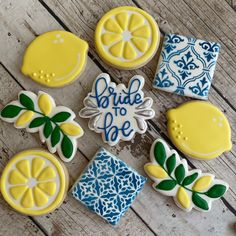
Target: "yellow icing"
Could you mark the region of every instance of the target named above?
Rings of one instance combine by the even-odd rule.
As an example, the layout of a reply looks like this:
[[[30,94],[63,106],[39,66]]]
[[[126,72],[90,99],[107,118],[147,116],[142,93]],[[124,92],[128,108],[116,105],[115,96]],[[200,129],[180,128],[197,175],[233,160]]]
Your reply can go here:
[[[179,203],[183,208],[188,209],[190,207],[190,203],[191,203],[190,199],[186,191],[183,187],[179,187],[178,191],[176,196]]]
[[[156,178],[161,179],[168,177],[168,175],[164,169],[157,165],[147,164],[144,168],[145,170],[148,174],[149,175]]]
[[[212,176],[204,176],[200,178],[194,183],[196,184],[194,184],[192,189],[195,191],[203,191],[207,189],[208,189],[208,188],[210,185],[212,181]]]
[[[83,131],[80,126],[70,123],[64,123],[60,125],[60,127],[63,131],[64,132],[68,135],[74,136],[81,135],[82,132],[83,134]]]
[[[3,171],[1,179],[1,192],[4,198],[15,210],[28,215],[40,215],[49,213],[61,204],[65,196],[68,186],[68,178],[65,169],[55,156],[45,151],[36,149],[34,150],[29,150],[19,153],[13,157],[11,159]]]
[[[81,74],[85,67],[87,58],[88,46],[87,42],[79,38],[75,35],[69,32],[63,31],[52,31],[43,34],[39,36],[34,40],[30,44],[27,49],[24,56],[22,69],[22,73],[28,76],[35,81],[46,86],[51,87],[59,87],[64,86],[74,81]]]
[[[202,101],[192,101],[184,104],[175,109],[172,109],[167,112],[168,126],[168,133],[172,141],[177,148],[184,153],[194,158],[206,160],[207,159],[211,159],[217,157],[225,151],[229,151],[232,147],[231,138],[231,130],[227,119],[223,113],[219,109],[208,102]]]
[[[52,110],[52,103],[49,96],[46,94],[41,94],[38,99],[38,105],[43,114],[47,115],[46,116],[50,114]]]
[[[121,6],[123,7],[118,7],[108,12],[102,17],[97,25],[95,33],[95,44],[98,52],[102,59],[115,67],[122,69],[132,69],[141,67],[149,61],[154,55],[159,45],[160,38],[160,34],[158,26],[154,19],[146,12],[138,8],[129,6]]]
[[[32,111],[26,111],[22,113],[18,118],[15,123],[17,127],[18,126],[22,126],[30,122],[34,115],[34,112]]]

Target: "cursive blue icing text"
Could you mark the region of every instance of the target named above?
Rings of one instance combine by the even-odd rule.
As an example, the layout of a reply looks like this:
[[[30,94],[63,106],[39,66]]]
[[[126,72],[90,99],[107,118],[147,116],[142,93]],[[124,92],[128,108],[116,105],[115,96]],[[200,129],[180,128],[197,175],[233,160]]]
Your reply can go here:
[[[113,115],[109,112],[107,113],[106,114],[104,120],[104,127],[98,127],[98,129],[100,129],[104,131],[105,139],[106,141],[110,141],[114,142],[117,140],[119,133],[120,131],[124,137],[129,137],[132,132],[134,131],[131,127],[130,121],[125,121],[122,126],[123,127],[119,128],[114,124],[113,123]]]
[[[108,107],[111,101],[113,106],[119,106],[124,104],[129,105],[136,105],[142,103],[142,97],[140,93],[141,81],[138,79],[133,79],[130,84],[127,92],[123,90],[122,89],[122,94],[120,91],[118,94],[115,90],[115,88],[108,85],[107,81],[104,77],[100,77],[95,83],[94,91],[94,95],[91,94],[90,97],[95,98],[97,103],[98,107],[104,109]]]

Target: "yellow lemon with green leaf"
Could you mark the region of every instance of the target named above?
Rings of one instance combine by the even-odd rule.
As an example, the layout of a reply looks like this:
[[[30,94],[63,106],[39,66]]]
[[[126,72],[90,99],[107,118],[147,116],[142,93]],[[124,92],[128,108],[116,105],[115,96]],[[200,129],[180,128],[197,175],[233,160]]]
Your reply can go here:
[[[34,149],[21,152],[12,157],[3,171],[1,178],[1,192],[4,198],[12,208],[21,213],[28,215],[41,215],[49,213],[60,206],[66,195],[68,187],[68,174],[65,167],[54,155],[39,149]]]
[[[192,101],[184,104],[175,109],[172,109],[167,112],[168,128],[168,133],[172,141],[177,148],[184,153],[189,156],[194,158],[199,159],[205,160],[215,158],[222,154],[224,152],[230,150],[232,146],[231,139],[231,131],[229,123],[225,115],[216,107],[209,102],[201,101]]]
[[[86,65],[87,58],[88,46],[87,42],[81,39],[75,35],[69,32],[65,31],[52,31],[43,34],[34,39],[31,43],[26,50],[23,60],[22,73],[28,76],[35,81],[46,86],[51,87],[61,87],[67,85],[75,80],[83,71]]]

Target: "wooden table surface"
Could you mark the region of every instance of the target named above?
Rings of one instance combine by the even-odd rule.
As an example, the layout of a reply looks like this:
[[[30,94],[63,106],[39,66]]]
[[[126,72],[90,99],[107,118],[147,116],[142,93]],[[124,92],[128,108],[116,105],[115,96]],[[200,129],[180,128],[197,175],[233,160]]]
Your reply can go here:
[[[100,72],[109,72],[114,82],[127,84],[132,75],[139,74],[143,75],[146,81],[144,90],[145,95],[153,98],[156,115],[148,124],[148,131],[143,135],[136,135],[135,139],[130,142],[122,142],[114,147],[109,147],[102,142],[100,135],[88,130],[88,120],[81,118],[77,115],[77,120],[85,130],[85,134],[78,142],[78,149],[76,157],[72,162],[66,164],[70,174],[70,185],[75,181],[99,147],[102,145],[144,175],[143,166],[149,159],[149,149],[154,139],[161,137],[169,141],[167,137],[165,113],[167,109],[175,107],[191,99],[153,89],[152,84],[157,62],[157,55],[145,66],[140,69],[129,71],[117,70],[107,65],[99,58],[94,46],[94,30],[98,21],[104,13],[115,7],[122,5],[128,5],[140,7],[150,13],[158,22],[162,35],[166,32],[172,32],[218,42],[222,45],[210,93],[209,100],[223,111],[230,121],[232,130],[233,149],[214,160],[206,162],[189,159],[190,166],[213,174],[229,183],[230,188],[223,199],[214,202],[212,210],[208,213],[201,213],[194,210],[188,214],[174,205],[172,198],[163,196],[152,189],[150,179],[118,225],[114,227],[106,223],[99,217],[80,204],[70,196],[67,197],[61,207],[50,214],[39,217],[29,217],[20,215],[10,208],[0,196],[0,235],[113,235],[182,235],[235,235],[236,211],[236,148],[235,144],[236,130],[236,19],[236,5],[234,0],[132,0],[74,0],[68,1],[58,0],[0,0],[0,109],[9,102],[16,99],[19,91],[28,90],[35,92],[42,90],[52,95],[56,100],[57,104],[68,106],[78,114],[79,110],[83,107],[83,99],[91,89],[92,82]],[[85,71],[79,79],[69,86],[57,89],[50,89],[37,84],[21,74],[22,56],[28,44],[37,36],[45,32],[57,29],[64,29],[72,32],[88,42],[90,46],[88,61]],[[30,134],[23,130],[16,130],[13,125],[0,121],[0,169],[4,168],[10,158],[16,153],[27,148],[44,147],[41,143],[37,134]]]

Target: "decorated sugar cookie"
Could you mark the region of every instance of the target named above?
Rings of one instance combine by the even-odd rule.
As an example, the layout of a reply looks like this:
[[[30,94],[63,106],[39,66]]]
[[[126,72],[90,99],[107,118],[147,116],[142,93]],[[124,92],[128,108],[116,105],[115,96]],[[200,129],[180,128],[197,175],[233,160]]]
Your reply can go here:
[[[142,176],[130,167],[124,162],[103,148],[101,148],[95,155],[76,182],[72,188],[72,195],[80,202],[111,224],[115,226],[131,205],[140,191],[141,191],[146,181],[146,178]]]
[[[103,73],[98,76],[94,82],[92,90],[85,99],[84,102],[85,107],[79,113],[82,118],[90,118],[89,125],[90,129],[102,134],[103,141],[112,146],[117,144],[120,139],[126,141],[131,140],[136,132],[141,134],[145,133],[147,126],[146,120],[154,117],[155,113],[151,107],[153,102],[151,98],[145,97],[142,91],[144,84],[144,78],[138,74],[130,79],[127,89],[124,84],[117,85],[110,81],[110,75]]]
[[[199,101],[192,101],[184,104],[175,109],[172,109],[167,112],[168,128],[168,133],[171,140],[178,149],[182,152],[191,157],[199,159],[204,160],[215,158],[222,154],[224,151],[228,151],[232,148],[231,137],[231,131],[230,126],[227,119],[223,113],[216,107],[209,102]]]
[[[185,96],[206,100],[210,89],[220,49],[220,45],[219,43],[202,40],[174,34],[165,34],[164,40],[162,46],[161,54],[159,60],[156,73],[153,84],[154,87],[164,91],[174,93]]]
[[[67,85],[77,79],[84,69],[86,64],[87,58],[88,46],[87,42],[81,39],[75,35],[69,32],[63,31],[53,31],[42,34],[33,40],[26,50],[23,61],[22,73],[28,76],[33,80],[39,83],[49,87],[61,87]]]
[[[160,34],[158,26],[155,20],[146,12],[138,8],[129,6],[121,6],[113,9],[106,13],[100,20],[97,25],[95,33],[95,46],[101,58],[107,63],[119,69],[134,69],[142,66],[149,62],[156,52],[158,48],[160,39]]]
[[[74,112],[70,109],[66,107],[62,106],[56,106],[54,99],[46,93],[40,91],[37,95],[29,91],[21,91],[18,96],[18,100],[12,102],[8,104],[2,109],[1,114],[1,119],[7,122],[12,123],[14,122],[14,126],[19,129],[24,128],[30,133],[39,132],[40,138],[42,142],[46,142],[49,150],[51,153],[55,153],[57,151],[59,155],[62,160],[67,162],[71,160],[74,156],[76,152],[77,148],[77,139],[83,135],[83,131],[79,124],[74,121],[75,116]]]
[[[153,143],[150,152],[151,163],[147,163],[144,168],[149,177],[154,181],[153,188],[164,195],[173,197],[175,202],[177,206],[184,210],[188,212],[192,210],[192,208],[205,212],[210,211],[213,201],[222,197],[229,188],[228,184],[221,180],[215,179],[214,175],[206,173],[202,173],[200,169],[188,170],[188,165],[185,159],[181,159],[178,154],[175,150],[171,150],[163,140],[159,139]]]
[[[39,149],[33,149],[21,152],[12,157],[3,171],[1,178],[1,193],[8,204],[18,212],[28,215],[41,215],[49,213],[60,206],[66,195],[68,187],[68,175],[65,167],[54,155]]]

